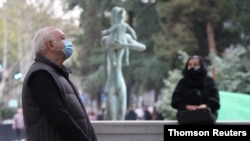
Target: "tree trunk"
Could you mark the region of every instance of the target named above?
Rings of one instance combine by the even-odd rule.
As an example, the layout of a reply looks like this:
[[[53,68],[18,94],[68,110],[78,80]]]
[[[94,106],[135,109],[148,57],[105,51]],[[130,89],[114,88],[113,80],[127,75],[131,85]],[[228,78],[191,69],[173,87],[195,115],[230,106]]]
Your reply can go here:
[[[217,50],[216,49],[216,42],[214,36],[214,29],[212,23],[209,21],[207,21],[206,28],[207,35],[208,41],[208,45],[210,57],[211,55],[212,57],[216,55]],[[216,78],[216,69],[212,61],[212,76],[215,80]]]
[[[154,102],[157,102],[158,101],[158,97],[160,93],[160,89],[155,89]]]
[[[216,53],[216,44],[214,36],[214,29],[212,24],[209,20],[208,22],[207,20],[206,29],[208,41],[209,53]]]

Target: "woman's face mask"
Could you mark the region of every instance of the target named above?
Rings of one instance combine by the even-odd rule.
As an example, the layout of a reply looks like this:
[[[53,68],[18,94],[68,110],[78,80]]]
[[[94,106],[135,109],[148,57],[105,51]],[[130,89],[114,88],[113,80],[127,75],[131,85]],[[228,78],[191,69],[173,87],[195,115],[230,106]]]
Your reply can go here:
[[[192,78],[196,78],[200,76],[201,75],[201,71],[200,67],[201,69],[200,63],[198,58],[194,58],[190,60],[189,61],[188,66],[187,67],[189,76]]]

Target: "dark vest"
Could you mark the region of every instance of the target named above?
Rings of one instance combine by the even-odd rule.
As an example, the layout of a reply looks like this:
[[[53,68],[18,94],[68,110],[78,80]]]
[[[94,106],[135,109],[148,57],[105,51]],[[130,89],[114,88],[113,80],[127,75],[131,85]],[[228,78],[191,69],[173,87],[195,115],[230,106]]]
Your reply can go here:
[[[50,73],[55,81],[58,88],[60,92],[61,99],[66,109],[71,115],[76,122],[82,129],[88,141],[97,141],[94,131],[84,107],[84,106],[80,99],[78,91],[71,81],[69,80],[68,76],[64,75],[49,65],[45,63],[41,62],[35,62],[31,67],[26,76],[23,85],[22,100],[24,112],[24,118],[27,140],[28,141],[65,141],[57,132],[48,122],[46,118],[43,114],[41,110],[35,102],[32,96],[31,90],[28,86],[28,80],[31,74],[39,70],[44,70]]]

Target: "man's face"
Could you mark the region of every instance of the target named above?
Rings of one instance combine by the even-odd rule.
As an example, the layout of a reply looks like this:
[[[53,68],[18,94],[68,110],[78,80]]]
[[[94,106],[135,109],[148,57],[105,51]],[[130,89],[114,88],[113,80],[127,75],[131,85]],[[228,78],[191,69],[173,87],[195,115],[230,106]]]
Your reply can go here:
[[[49,50],[58,58],[64,58],[65,60],[64,52],[63,54],[64,45],[62,41],[63,40],[65,39],[65,35],[62,31],[58,29],[54,29],[53,33],[54,35],[54,39],[51,40],[50,47],[49,47],[50,49]]]

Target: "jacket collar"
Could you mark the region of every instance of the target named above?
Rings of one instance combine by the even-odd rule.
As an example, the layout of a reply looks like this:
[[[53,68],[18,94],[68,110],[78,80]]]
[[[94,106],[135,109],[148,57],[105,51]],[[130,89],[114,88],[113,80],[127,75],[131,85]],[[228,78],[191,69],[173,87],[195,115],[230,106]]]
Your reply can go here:
[[[41,62],[50,66],[56,70],[57,72],[62,74],[66,76],[67,78],[69,75],[69,73],[72,73],[71,68],[68,67],[64,65],[60,66],[54,63],[42,55],[41,54],[37,54],[39,55],[36,55],[35,62]]]

